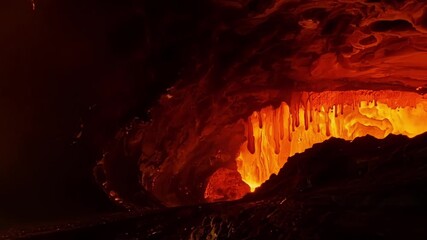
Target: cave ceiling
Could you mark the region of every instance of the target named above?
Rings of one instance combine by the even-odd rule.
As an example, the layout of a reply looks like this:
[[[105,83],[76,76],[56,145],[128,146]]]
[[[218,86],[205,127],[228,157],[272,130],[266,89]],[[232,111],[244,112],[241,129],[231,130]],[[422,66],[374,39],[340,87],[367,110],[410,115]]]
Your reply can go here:
[[[185,51],[178,65],[182,66],[176,82],[160,100],[160,105],[164,106],[162,113],[172,108],[180,109],[184,112],[192,112],[202,119],[214,112],[227,116],[232,121],[243,116],[247,116],[253,111],[270,104],[278,106],[282,100],[289,102],[290,91],[312,91],[368,89],[372,90],[387,89],[411,91],[423,94],[427,86],[425,82],[427,75],[427,45],[426,38],[427,17],[425,1],[351,1],[347,0],[329,1],[296,1],[278,0],[256,1],[243,0],[241,1],[211,0],[207,6],[200,4],[200,11],[188,19],[180,22],[191,25],[180,35],[172,29],[178,22],[175,17],[165,22],[176,39],[170,38]]]
[[[207,56],[196,67],[209,68],[201,78],[209,78],[220,88],[233,82],[237,85],[227,89],[231,91],[245,86],[252,87],[265,87],[288,86],[321,90],[327,88],[366,88],[366,84],[383,88],[397,86],[421,90],[425,85],[427,57],[426,48],[427,15],[424,1],[352,1],[348,0],[328,1],[294,1],[280,0],[254,1],[244,0],[240,1],[212,0],[213,9],[210,16],[205,17],[216,22],[211,30],[212,38]],[[201,27],[206,27],[202,22]]]

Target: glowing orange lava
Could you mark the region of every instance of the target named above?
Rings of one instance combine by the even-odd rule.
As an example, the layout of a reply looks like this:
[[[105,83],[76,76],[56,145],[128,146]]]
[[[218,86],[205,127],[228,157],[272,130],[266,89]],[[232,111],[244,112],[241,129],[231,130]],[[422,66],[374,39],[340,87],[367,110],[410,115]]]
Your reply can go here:
[[[317,93],[301,92],[294,94],[289,105],[283,102],[276,110],[270,106],[252,114],[246,122],[246,128],[247,140],[241,145],[239,154],[236,160],[239,172],[243,180],[250,186],[252,192],[273,174],[277,174],[288,158],[332,137],[350,140],[363,136],[370,135],[383,140],[388,134],[405,135],[411,138],[427,131],[427,125],[425,121],[427,117],[427,99],[417,93],[392,91],[361,91],[325,92]]]

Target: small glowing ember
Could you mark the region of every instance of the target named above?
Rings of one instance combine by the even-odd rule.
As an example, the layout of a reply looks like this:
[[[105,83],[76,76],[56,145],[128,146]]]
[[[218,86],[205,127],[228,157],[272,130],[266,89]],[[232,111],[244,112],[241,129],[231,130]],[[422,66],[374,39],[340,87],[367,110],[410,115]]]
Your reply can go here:
[[[36,5],[35,0],[31,0],[32,10],[35,11],[36,9]]]
[[[417,93],[390,91],[348,91],[344,92],[329,92],[315,93],[301,92],[293,95],[290,105],[283,103],[276,109],[270,106],[252,114],[246,122],[246,128],[247,140],[241,145],[239,154],[236,160],[239,172],[243,180],[250,186],[252,192],[273,174],[277,174],[288,158],[332,137],[350,140],[367,135],[371,135],[379,139],[384,139],[388,134],[405,135],[411,138],[427,131],[427,125],[425,121],[427,117],[427,99]]]

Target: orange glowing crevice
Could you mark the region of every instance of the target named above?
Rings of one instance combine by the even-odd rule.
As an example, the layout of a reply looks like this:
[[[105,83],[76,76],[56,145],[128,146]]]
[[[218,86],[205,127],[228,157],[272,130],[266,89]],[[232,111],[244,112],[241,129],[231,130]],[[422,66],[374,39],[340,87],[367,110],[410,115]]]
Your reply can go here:
[[[316,93],[300,92],[293,97],[289,105],[283,102],[276,110],[271,106],[255,112],[245,121],[247,140],[241,145],[239,153],[236,159],[238,170],[242,177],[243,181],[247,183],[253,191],[264,182],[273,174],[277,174],[288,158],[332,137],[350,140],[367,135],[371,135],[379,139],[384,139],[388,134],[405,135],[411,138],[427,131],[427,125],[425,121],[427,117],[427,99],[417,93],[392,91],[361,91],[329,92]]]

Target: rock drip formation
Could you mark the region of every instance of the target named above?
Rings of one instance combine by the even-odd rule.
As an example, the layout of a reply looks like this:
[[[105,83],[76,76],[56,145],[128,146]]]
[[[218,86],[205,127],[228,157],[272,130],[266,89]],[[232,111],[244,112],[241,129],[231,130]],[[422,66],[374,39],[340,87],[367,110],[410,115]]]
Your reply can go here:
[[[245,182],[251,186],[252,191],[269,178],[273,174],[277,174],[284,164],[289,156],[303,152],[314,144],[323,142],[332,137],[339,138],[351,141],[358,137],[370,135],[382,139],[391,134],[413,137],[427,131],[427,126],[423,123],[427,117],[427,100],[417,93],[392,91],[324,91],[319,93],[309,92],[294,92],[290,104],[283,103],[276,109],[270,106],[254,112],[247,120],[245,127],[246,141],[241,145],[237,159],[238,171]]]

